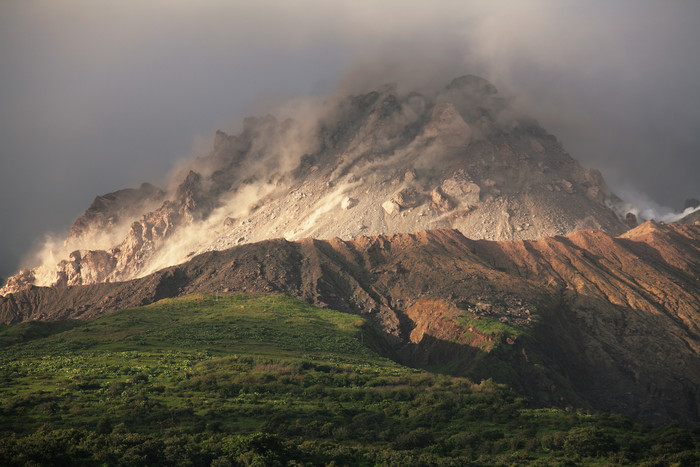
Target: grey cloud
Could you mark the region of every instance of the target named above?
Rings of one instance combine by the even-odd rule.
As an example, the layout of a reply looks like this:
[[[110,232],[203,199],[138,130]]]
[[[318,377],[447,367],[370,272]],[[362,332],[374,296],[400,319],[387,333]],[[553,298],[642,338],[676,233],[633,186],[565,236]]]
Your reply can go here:
[[[656,202],[681,208],[684,198],[700,196],[700,90],[700,3],[677,1],[529,1],[525,2],[401,1],[372,2],[173,0],[44,2],[11,0],[0,4],[0,172],[4,176],[0,188],[0,275],[6,276],[16,269],[33,240],[43,238],[44,232],[65,230],[96,195],[148,181],[161,183],[175,161],[202,152],[200,140],[210,138],[216,128],[237,132],[232,123],[251,113],[260,113],[288,97],[361,91],[393,80],[404,89],[447,84],[454,76],[470,72],[484,76],[563,141],[568,151],[585,165],[601,168],[614,190],[643,193]]]

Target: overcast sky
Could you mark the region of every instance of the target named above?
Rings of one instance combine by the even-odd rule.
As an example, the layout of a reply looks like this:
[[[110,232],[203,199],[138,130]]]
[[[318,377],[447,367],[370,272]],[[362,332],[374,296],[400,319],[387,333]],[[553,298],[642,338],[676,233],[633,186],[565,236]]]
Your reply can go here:
[[[48,232],[64,233],[97,195],[146,182],[160,183],[176,161],[203,151],[216,128],[237,132],[241,117],[264,112],[275,103],[296,96],[322,95],[395,81],[405,90],[430,84],[445,84],[462,73],[483,75],[562,141],[566,149],[584,165],[599,168],[613,189],[622,196],[681,209],[685,198],[700,196],[700,1],[530,1],[524,2],[398,1],[70,0],[2,0],[0,8],[0,277],[15,271],[30,248]]]

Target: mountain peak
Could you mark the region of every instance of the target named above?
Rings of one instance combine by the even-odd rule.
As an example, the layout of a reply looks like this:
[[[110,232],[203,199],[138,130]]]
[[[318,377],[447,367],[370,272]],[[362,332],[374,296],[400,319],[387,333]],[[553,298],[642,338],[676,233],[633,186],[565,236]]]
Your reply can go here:
[[[497,89],[494,85],[484,78],[468,74],[453,79],[450,84],[446,86],[445,90],[457,90],[475,95],[493,95],[498,93]]]
[[[498,240],[525,239],[566,234],[578,229],[595,228],[617,235],[628,228],[607,205],[616,200],[597,171],[582,167],[565,152],[557,140],[534,122],[523,118],[507,123],[513,114],[489,81],[472,75],[459,76],[432,97],[415,92],[401,94],[393,84],[365,94],[335,100],[310,110],[307,106],[283,121],[272,115],[246,118],[238,136],[216,131],[211,154],[195,161],[181,174],[175,192],[168,194],[147,184],[136,190],[124,190],[99,197],[77,222],[63,248],[52,253],[52,260],[0,290],[2,295],[32,284],[59,285],[61,277],[74,277],[73,283],[85,283],[100,277],[107,281],[130,279],[182,261],[195,254],[275,237],[294,238],[348,238],[446,228],[456,229],[469,238]],[[69,254],[73,251],[101,251],[100,261],[90,264]],[[96,266],[107,270],[91,271]]]

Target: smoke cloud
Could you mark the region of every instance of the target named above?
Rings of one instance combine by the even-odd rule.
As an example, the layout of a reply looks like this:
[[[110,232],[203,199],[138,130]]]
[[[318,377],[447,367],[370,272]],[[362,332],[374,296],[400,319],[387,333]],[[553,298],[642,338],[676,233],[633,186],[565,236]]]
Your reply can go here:
[[[204,0],[199,2],[154,0],[103,2],[80,0],[59,3],[12,0],[0,3],[0,161],[1,277],[15,272],[32,241],[43,242],[46,231],[64,232],[96,195],[149,181],[166,188],[176,161],[206,154],[206,143],[217,128],[237,134],[246,115],[262,116],[294,96],[314,97],[313,103],[333,95],[366,91],[392,81],[405,91],[443,85],[460,74],[471,73],[486,77],[524,113],[530,114],[560,139],[573,158],[602,171],[612,189],[622,196],[635,192],[637,209],[654,208],[659,215],[682,208],[685,199],[700,196],[700,91],[700,3],[679,1],[552,1],[470,2],[458,1],[302,2]],[[297,139],[309,129],[303,127],[298,134],[288,133],[288,144],[275,151],[290,163],[312,142]],[[288,111],[303,112],[298,104]]]

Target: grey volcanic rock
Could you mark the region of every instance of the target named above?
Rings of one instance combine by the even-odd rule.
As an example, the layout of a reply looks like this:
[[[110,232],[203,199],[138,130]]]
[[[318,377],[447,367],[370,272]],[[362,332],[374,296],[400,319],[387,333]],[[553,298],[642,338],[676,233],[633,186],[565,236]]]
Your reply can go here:
[[[78,241],[83,237],[92,235],[98,230],[108,230],[119,224],[124,220],[148,211],[155,207],[162,202],[165,192],[148,183],[143,183],[139,189],[126,189],[96,197],[88,209],[74,223],[70,231],[67,242]]]
[[[0,292],[10,293],[23,290],[28,288],[34,283],[36,279],[34,270],[28,269],[22,269],[16,274],[8,278]]]
[[[117,309],[151,303],[162,298],[198,292],[272,292],[294,296],[314,304],[364,316],[384,333],[401,362],[420,367],[443,366],[477,380],[491,377],[508,384],[545,406],[566,405],[621,412],[647,422],[697,424],[700,418],[700,226],[646,223],[616,238],[595,230],[533,240],[502,241],[470,240],[454,229],[358,238],[349,241],[305,239],[295,242],[280,239],[242,245],[228,250],[207,252],[187,262],[132,281],[57,288],[36,287],[0,298],[0,321],[7,323],[38,319],[92,318]],[[465,314],[528,328],[529,335],[497,341],[493,335],[459,325]]]
[[[32,272],[13,277],[0,291],[0,295],[16,292],[31,285],[69,285],[132,279],[184,261],[195,254],[278,237],[294,240],[306,237],[350,239],[359,235],[377,235],[453,227],[469,238],[497,240],[528,239],[565,234],[581,229],[601,229],[611,234],[621,234],[628,226],[608,207],[616,200],[597,171],[583,168],[563,150],[560,143],[532,120],[517,116],[488,80],[468,75],[429,95],[400,93],[391,85],[369,93],[330,101],[312,111],[300,111],[291,119],[279,120],[272,116],[245,119],[242,133],[232,136],[218,130],[210,155],[196,160],[176,178],[167,192],[145,184],[138,190],[124,190],[97,198],[91,207],[76,222],[64,246]]]

